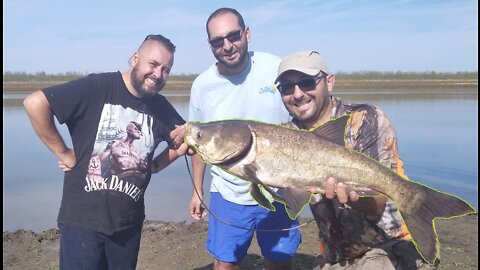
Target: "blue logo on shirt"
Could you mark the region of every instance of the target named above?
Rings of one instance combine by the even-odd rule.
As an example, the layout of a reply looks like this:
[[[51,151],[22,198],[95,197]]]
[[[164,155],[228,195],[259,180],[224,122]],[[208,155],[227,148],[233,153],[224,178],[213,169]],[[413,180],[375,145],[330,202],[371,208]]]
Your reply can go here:
[[[267,93],[271,93],[274,94],[275,92],[275,86],[273,85],[268,86],[263,87],[259,90],[259,94]]]

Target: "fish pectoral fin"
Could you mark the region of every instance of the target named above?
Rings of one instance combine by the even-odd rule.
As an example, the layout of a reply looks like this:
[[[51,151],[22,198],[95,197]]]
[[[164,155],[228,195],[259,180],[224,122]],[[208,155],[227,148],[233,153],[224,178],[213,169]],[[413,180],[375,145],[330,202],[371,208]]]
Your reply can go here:
[[[288,204],[287,203],[283,197],[281,196],[276,192],[269,186],[262,183],[260,185],[268,192],[269,192],[274,200],[280,202],[284,204]]]
[[[252,164],[248,165],[243,165],[243,172],[248,178],[252,183],[250,187],[250,194],[259,205],[271,211],[275,211],[276,210],[272,203],[267,199],[260,189],[261,185],[267,192],[271,193],[273,197],[278,196],[272,189],[262,183],[257,177],[257,169],[255,165]]]
[[[250,187],[250,193],[253,198],[258,204],[259,205],[271,211],[275,211],[276,210],[272,203],[267,199],[261,191],[258,185],[254,183],[252,183]]]
[[[309,203],[311,199],[311,192],[307,191],[304,189],[288,187],[286,189],[285,187],[285,192],[286,210],[290,218],[293,220],[297,218],[299,214],[303,209]]]

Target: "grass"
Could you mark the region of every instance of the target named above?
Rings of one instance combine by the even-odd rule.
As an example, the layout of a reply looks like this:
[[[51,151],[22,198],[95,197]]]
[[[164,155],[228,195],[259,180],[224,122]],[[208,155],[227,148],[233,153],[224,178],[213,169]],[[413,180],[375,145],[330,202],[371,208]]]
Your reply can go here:
[[[386,72],[364,71],[349,73],[340,71],[336,73],[335,90],[360,90],[365,89],[369,90],[382,89],[461,89],[471,89],[472,92],[478,92],[478,72],[461,72],[449,73],[427,72]],[[7,72],[3,72],[3,89],[4,93],[10,93],[14,92],[29,93],[42,88],[72,80],[85,76],[86,74],[71,72],[60,74],[47,74],[43,72],[32,74],[28,74],[24,72]],[[163,92],[182,92],[189,93],[193,81],[198,74],[191,74],[189,75],[173,75],[169,77],[167,84]]]

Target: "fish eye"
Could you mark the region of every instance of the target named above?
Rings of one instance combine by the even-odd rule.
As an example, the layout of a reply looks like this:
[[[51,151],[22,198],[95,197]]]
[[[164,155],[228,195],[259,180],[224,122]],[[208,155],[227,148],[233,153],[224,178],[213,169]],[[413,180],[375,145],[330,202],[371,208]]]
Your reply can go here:
[[[197,139],[201,139],[202,137],[202,132],[200,131],[199,130],[196,134]]]

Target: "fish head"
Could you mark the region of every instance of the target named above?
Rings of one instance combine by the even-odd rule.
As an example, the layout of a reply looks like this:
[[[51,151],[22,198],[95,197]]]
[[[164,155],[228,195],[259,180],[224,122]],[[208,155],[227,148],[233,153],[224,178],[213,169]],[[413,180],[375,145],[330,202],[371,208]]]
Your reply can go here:
[[[224,121],[212,122],[207,123],[191,122],[187,123],[187,132],[185,138],[186,144],[193,147],[203,160],[211,164],[216,164],[216,165],[228,163],[241,159],[248,151],[251,147],[253,139],[249,126],[245,121],[229,120]]]

